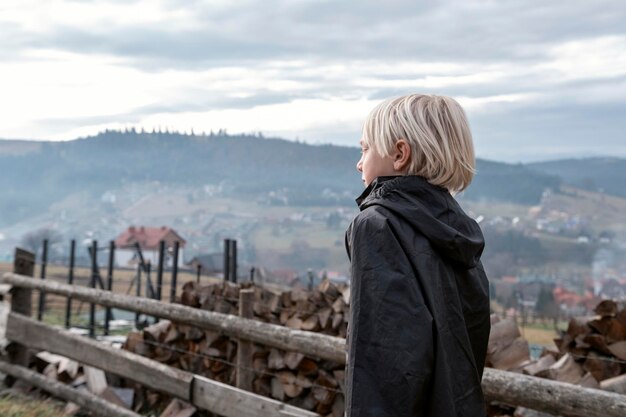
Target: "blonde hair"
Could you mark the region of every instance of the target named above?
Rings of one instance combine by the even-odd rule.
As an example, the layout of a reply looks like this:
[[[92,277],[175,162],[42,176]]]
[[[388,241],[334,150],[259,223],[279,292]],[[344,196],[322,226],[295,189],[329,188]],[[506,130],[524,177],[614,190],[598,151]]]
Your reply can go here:
[[[423,176],[429,183],[446,188],[453,194],[467,188],[475,173],[475,160],[472,137],[464,110],[454,99],[444,96],[414,94],[385,100],[372,110],[364,124],[363,133],[363,141],[381,156],[391,156],[397,140],[405,139],[411,148],[411,156],[407,174]]]

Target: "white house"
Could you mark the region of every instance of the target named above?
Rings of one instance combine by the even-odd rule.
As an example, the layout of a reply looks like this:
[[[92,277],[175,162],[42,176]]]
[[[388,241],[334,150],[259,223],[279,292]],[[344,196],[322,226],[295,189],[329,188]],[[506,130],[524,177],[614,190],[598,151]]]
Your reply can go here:
[[[173,257],[174,245],[176,241],[180,242],[180,248],[178,258],[178,267],[184,266],[184,249],[186,242],[176,231],[169,227],[164,226],[160,227],[139,227],[131,226],[115,239],[115,262],[117,266],[124,267],[135,267],[139,262],[137,252],[134,243],[138,243],[145,261],[151,263],[154,269],[158,266],[159,246],[161,241],[165,241],[165,260],[164,265],[167,267],[173,267]]]

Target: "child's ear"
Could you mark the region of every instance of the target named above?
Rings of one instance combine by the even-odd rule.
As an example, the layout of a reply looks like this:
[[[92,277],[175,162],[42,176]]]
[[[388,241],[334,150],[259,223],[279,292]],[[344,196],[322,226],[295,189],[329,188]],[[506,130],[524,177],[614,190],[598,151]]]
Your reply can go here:
[[[402,172],[407,171],[411,156],[411,149],[407,141],[403,139],[400,139],[396,142],[395,147],[394,160],[393,165],[395,171]]]

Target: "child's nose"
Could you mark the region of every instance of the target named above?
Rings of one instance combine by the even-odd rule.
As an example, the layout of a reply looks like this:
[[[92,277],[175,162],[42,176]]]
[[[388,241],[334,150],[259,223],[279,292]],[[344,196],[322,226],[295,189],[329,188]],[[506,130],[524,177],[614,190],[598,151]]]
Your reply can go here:
[[[356,167],[356,168],[358,172],[362,172],[362,161],[361,159],[357,162]]]

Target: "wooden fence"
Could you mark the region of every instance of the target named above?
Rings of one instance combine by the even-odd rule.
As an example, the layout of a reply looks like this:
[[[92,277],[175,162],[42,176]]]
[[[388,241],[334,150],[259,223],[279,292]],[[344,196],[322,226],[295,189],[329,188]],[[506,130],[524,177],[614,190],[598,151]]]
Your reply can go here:
[[[129,352],[110,349],[93,340],[45,325],[29,318],[31,290],[39,290],[109,307],[115,307],[219,332],[245,342],[252,342],[346,364],[345,339],[310,332],[294,330],[241,317],[206,311],[181,305],[113,293],[106,291],[32,279],[32,259],[16,256],[15,273],[5,273],[0,281],[12,286],[12,311],[9,315],[6,338],[14,343],[9,356],[10,364],[0,363],[0,370],[20,378],[27,378],[24,365],[28,363],[25,346],[58,354],[138,382],[146,386],[189,402],[200,408],[228,417],[233,416],[316,416],[317,414],[301,409],[187,372],[166,366],[144,357]],[[626,396],[493,369],[485,369],[482,385],[486,396],[490,400],[564,416],[595,416],[618,417],[626,416]],[[90,407],[87,398],[82,405],[102,416],[123,415],[99,406]],[[62,392],[50,390],[56,395],[65,398]]]

